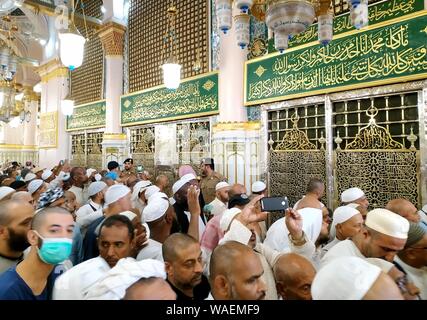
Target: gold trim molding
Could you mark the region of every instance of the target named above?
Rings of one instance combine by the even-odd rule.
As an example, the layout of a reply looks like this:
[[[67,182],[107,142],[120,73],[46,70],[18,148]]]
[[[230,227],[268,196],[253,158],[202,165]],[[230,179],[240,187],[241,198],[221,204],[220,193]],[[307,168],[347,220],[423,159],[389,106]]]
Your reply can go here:
[[[0,150],[14,150],[33,151],[38,151],[39,149],[39,147],[38,146],[30,145],[27,146],[23,145],[7,144],[0,144]]]
[[[127,139],[127,135],[125,134],[107,133],[104,133],[103,138],[103,140],[125,140]]]
[[[124,48],[124,35],[126,27],[117,23],[113,22],[109,22],[103,26],[101,30],[99,30],[98,36],[100,37],[102,44],[104,50],[105,56],[123,56]]]
[[[214,133],[224,131],[253,131],[260,130],[261,128],[261,123],[258,121],[251,121],[247,122],[222,122],[218,123],[213,126],[213,131]]]
[[[60,77],[68,77],[69,71],[66,67],[65,68],[59,59],[54,59],[42,65],[36,69],[36,72],[40,75],[42,84],[43,83],[47,83],[49,80]]]

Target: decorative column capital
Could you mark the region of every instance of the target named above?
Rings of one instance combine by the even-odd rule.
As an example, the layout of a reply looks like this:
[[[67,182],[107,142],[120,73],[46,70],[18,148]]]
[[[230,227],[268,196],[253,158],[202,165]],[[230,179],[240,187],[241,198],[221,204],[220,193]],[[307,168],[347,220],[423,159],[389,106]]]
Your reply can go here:
[[[31,86],[24,86],[23,89],[24,95],[26,100],[30,102],[33,101],[38,101],[40,100],[40,96],[35,92],[33,91],[33,87]]]
[[[111,56],[123,56],[124,46],[124,34],[126,30],[126,27],[120,24],[111,21],[105,24],[99,32],[98,35],[100,38],[103,46],[104,52],[106,57]]]
[[[60,59],[56,58],[52,60],[51,60],[37,68],[36,71],[39,75],[41,78],[42,83],[46,83],[50,80],[54,78],[63,77],[68,77],[69,75],[69,70],[61,63]]]

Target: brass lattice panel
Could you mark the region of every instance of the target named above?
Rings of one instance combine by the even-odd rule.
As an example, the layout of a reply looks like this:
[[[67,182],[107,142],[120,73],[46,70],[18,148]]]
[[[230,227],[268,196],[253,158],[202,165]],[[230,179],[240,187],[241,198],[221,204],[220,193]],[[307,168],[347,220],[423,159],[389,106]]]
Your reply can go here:
[[[296,111],[298,116],[298,120],[297,125],[298,129],[307,135],[310,144],[314,144],[316,150],[322,148],[319,139],[325,136],[325,119],[324,104],[317,104],[315,105],[298,106],[298,107],[272,111],[268,112],[268,129],[269,137],[274,141],[273,146],[275,150],[282,141],[287,132],[292,131],[294,126],[293,117]]]
[[[134,128],[130,129],[130,144],[132,157],[134,161],[134,166],[138,166],[141,165],[153,175],[155,167],[154,165],[155,145],[155,128],[152,126],[146,126],[142,127]]]
[[[394,140],[409,149],[412,143],[407,138],[411,133],[411,128],[415,136],[419,136],[418,111],[418,96],[416,92],[406,93],[374,97],[364,99],[339,101],[333,103],[333,136],[337,138],[338,134],[343,141],[340,145],[341,149],[345,149],[349,143],[352,143],[359,131],[369,123],[369,117],[366,112],[372,106],[378,109],[378,113],[375,117],[376,124],[386,129]],[[415,143],[415,148],[419,150],[419,138]],[[336,141],[333,148],[337,148]]]
[[[70,136],[72,141],[71,146],[72,147],[71,154],[71,160],[70,162],[72,166],[85,166],[86,164],[86,141],[85,134],[75,134]]]
[[[79,105],[100,100],[102,99],[103,67],[103,53],[102,44],[94,28],[90,28],[88,24],[88,36],[89,40],[85,45],[85,50],[83,64],[72,72],[72,96],[74,99],[76,105]],[[83,36],[87,35],[83,24],[76,25]]]
[[[143,1],[131,1],[129,17],[129,30],[128,34],[129,40],[128,56],[129,74],[129,92],[134,92],[162,84],[162,75],[160,67],[164,62],[162,55],[164,36],[168,23],[166,11],[170,4],[169,1],[147,0]],[[181,0],[175,2],[178,12],[176,19],[176,34],[177,58],[182,67],[182,77],[187,78],[202,73],[208,72],[209,65],[208,60],[209,37],[208,30],[208,0]],[[197,49],[200,49],[201,69],[196,73],[192,68],[193,62],[197,59]]]
[[[103,132],[87,132],[80,134],[75,134],[71,135],[71,166],[77,166],[94,168],[98,170],[102,170],[102,148]]]
[[[181,123],[177,124],[177,149],[179,157],[179,165],[186,164],[191,165],[198,173],[201,160],[205,157],[209,157],[210,151],[210,121],[200,121],[202,122]]]
[[[85,1],[80,1],[81,5],[79,4],[76,11],[80,14],[83,14],[82,5],[84,6],[84,12],[86,16],[89,16],[94,18],[101,19],[102,17],[101,6],[103,5],[103,1],[101,0],[83,0]]]
[[[399,198],[404,198],[410,201],[416,206],[420,205],[419,190],[419,168],[418,151],[385,150],[355,151],[341,150],[343,151],[336,151],[336,194],[340,194],[348,188],[356,186],[362,189],[365,193],[370,204],[371,209],[385,206],[389,200]]]

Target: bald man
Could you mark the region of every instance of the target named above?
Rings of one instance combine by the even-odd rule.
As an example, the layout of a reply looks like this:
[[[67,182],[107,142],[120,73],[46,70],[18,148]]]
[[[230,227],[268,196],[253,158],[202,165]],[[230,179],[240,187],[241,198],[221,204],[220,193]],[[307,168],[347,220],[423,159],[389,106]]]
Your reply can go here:
[[[160,192],[163,192],[168,194],[169,189],[170,185],[170,183],[168,178],[166,175],[160,174],[162,175],[157,176],[155,184],[160,190]]]
[[[209,299],[222,300],[261,300],[265,298],[266,294],[266,284],[261,280],[264,270],[259,258],[255,254],[252,249],[247,246],[235,241],[229,241],[224,244],[219,246],[213,251],[210,264],[210,280],[212,292]]]
[[[25,191],[20,191],[13,194],[12,195],[11,200],[13,200],[19,202],[23,202],[28,203],[35,207],[33,199],[30,193]]]
[[[30,225],[34,214],[34,207],[28,203],[24,202],[19,202],[15,200],[9,200],[4,202],[0,206],[0,274],[4,272],[11,267],[16,265],[20,261],[22,260],[24,250],[28,248],[29,244],[27,238],[27,233],[30,229]]]
[[[207,278],[202,274],[204,265],[202,257],[202,252],[198,241],[186,234],[180,233],[175,233],[168,237],[163,244],[162,251],[168,283],[177,295],[177,301],[203,300],[209,295],[210,287]]]
[[[143,278],[139,280],[132,285],[127,289],[123,300],[176,300],[177,296],[168,283],[161,278],[150,277],[152,278]]]
[[[418,213],[418,209],[409,201],[405,199],[399,198],[400,199],[395,199],[391,200],[387,203],[386,208],[387,209],[397,214],[398,214],[406,219],[411,222],[416,223],[420,222],[420,217]]]
[[[228,192],[228,195],[229,199],[237,195],[243,194],[247,194],[247,190],[245,186],[241,184],[233,184],[230,188]]]
[[[311,291],[311,285],[315,276],[316,271],[312,263],[302,256],[294,253],[288,253],[290,254],[285,254],[280,257],[274,266],[274,276],[276,280],[276,285],[277,291],[283,300],[312,300]]]

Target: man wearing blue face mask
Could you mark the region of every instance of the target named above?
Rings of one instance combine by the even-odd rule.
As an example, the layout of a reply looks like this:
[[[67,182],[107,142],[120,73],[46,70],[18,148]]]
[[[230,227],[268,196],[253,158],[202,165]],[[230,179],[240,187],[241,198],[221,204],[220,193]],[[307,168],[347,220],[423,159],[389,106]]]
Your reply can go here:
[[[32,220],[31,228],[27,234],[27,239],[31,246],[30,252],[26,258],[15,267],[10,268],[0,276],[0,300],[46,300],[50,299],[53,286],[55,280],[63,270],[62,266],[56,266],[68,259],[71,252],[74,224],[73,216],[67,210],[57,207],[44,209],[37,213]]]

